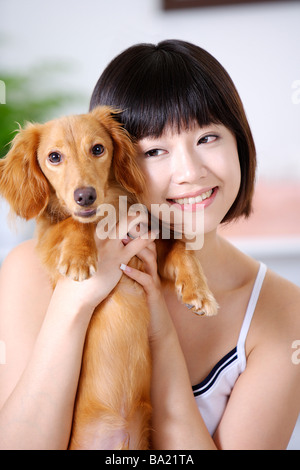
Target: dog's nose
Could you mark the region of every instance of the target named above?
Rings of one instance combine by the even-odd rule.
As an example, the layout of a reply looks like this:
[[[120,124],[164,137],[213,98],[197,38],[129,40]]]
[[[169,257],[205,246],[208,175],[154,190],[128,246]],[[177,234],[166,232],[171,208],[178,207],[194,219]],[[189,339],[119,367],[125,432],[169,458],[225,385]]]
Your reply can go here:
[[[96,190],[92,187],[82,187],[84,188],[79,188],[74,191],[74,199],[75,201],[78,205],[86,207],[92,205],[95,201],[97,197]]]

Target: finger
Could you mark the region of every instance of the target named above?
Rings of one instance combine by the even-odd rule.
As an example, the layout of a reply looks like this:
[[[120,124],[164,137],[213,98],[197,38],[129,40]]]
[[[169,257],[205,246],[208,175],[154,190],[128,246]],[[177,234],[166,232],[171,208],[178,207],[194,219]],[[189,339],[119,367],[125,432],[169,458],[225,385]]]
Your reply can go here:
[[[130,237],[134,239],[147,233],[148,231],[148,225],[147,220],[143,217],[137,217],[132,215],[128,215],[128,216],[119,220],[117,227],[118,238],[125,238],[129,235]]]
[[[158,232],[148,232],[138,237],[131,236],[133,235],[130,233],[127,234],[122,240],[123,245],[127,245],[129,243],[133,240],[137,238],[148,239],[148,238],[154,241],[157,238]],[[155,245],[156,244],[150,244],[149,247],[152,247],[153,250],[156,250]]]
[[[154,256],[156,257],[154,258],[157,258],[157,254],[156,245],[154,241],[148,245],[147,246],[145,249],[141,251],[141,255],[143,255],[144,250],[147,250],[149,252]],[[139,256],[140,253],[139,252],[137,256]]]
[[[126,263],[134,256],[135,256],[153,242],[151,239],[144,239],[140,237],[133,240],[132,240],[123,247],[124,258],[123,259]]]
[[[158,235],[156,232],[147,232],[147,233],[143,235],[133,239],[132,238],[127,236],[127,238],[122,240],[123,244],[127,247],[129,253],[135,253],[131,256],[134,256],[147,246],[150,246]]]
[[[128,234],[127,236],[122,238],[122,241],[123,245],[127,245],[132,239]]]
[[[124,264],[120,264],[120,268],[126,275],[140,284],[144,289],[147,294],[149,294],[155,285],[154,284],[152,277],[148,274],[144,272],[138,270],[134,268],[128,266]]]
[[[154,243],[141,250],[136,256],[143,262],[144,269],[145,271],[146,272],[155,278],[157,277],[157,258],[156,251]],[[153,250],[153,246],[154,244],[154,248]]]
[[[148,239],[154,240],[158,237],[159,233],[158,231],[149,231],[142,228],[140,228],[138,232],[135,232],[129,231],[126,235],[122,240],[124,244],[126,244],[133,240],[137,238]]]
[[[106,235],[101,233],[99,237],[99,231],[96,231],[95,234],[94,238],[96,245],[98,249],[103,250],[105,246],[109,243],[110,245],[115,247],[115,249],[119,249],[120,246],[123,246],[122,240],[119,239],[114,232],[107,233]]]

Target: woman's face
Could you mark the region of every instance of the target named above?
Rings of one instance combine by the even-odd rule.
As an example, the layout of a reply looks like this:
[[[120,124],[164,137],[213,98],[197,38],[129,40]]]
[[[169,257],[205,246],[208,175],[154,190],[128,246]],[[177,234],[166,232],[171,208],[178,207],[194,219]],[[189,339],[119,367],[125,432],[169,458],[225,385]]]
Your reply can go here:
[[[142,201],[150,211],[152,205],[160,205],[181,211],[181,214],[192,215],[198,212],[204,213],[204,234],[216,229],[234,202],[239,191],[241,176],[236,140],[233,134],[224,125],[212,124],[202,128],[197,124],[187,130],[176,133],[171,127],[167,127],[160,138],[144,138],[138,142],[138,151],[137,160],[140,167],[145,176],[147,186],[143,195]]]

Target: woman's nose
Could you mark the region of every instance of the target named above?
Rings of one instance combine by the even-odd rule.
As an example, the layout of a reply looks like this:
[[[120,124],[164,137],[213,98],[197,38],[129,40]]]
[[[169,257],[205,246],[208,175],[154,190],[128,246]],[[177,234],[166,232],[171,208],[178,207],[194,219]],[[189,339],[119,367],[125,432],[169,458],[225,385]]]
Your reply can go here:
[[[177,184],[190,183],[195,183],[201,178],[205,177],[207,174],[207,170],[200,158],[194,152],[189,150],[185,148],[177,152],[173,159],[173,171],[172,176],[173,182]]]

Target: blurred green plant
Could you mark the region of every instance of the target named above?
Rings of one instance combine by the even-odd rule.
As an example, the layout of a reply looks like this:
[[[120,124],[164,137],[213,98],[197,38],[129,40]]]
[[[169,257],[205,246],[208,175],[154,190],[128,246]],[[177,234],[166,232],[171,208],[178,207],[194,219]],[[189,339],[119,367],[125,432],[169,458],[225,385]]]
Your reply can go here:
[[[86,103],[86,99],[83,94],[72,91],[61,91],[65,86],[58,85],[64,80],[65,82],[66,73],[70,73],[70,65],[55,63],[47,63],[32,68],[26,73],[2,73],[0,69],[0,79],[5,85],[5,99],[5,103],[0,105],[0,158],[4,157],[7,153],[9,149],[9,145],[19,127],[24,125],[27,121],[34,122],[43,122],[54,117],[61,112],[68,106],[78,104]]]

